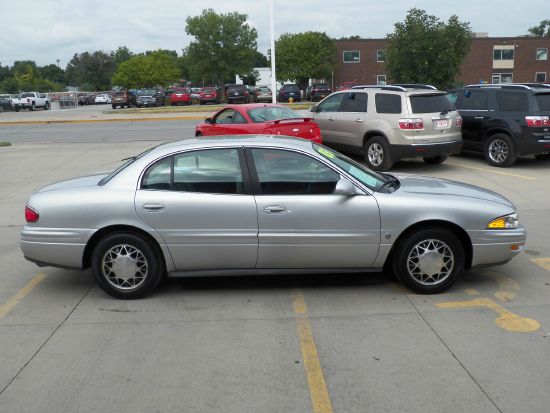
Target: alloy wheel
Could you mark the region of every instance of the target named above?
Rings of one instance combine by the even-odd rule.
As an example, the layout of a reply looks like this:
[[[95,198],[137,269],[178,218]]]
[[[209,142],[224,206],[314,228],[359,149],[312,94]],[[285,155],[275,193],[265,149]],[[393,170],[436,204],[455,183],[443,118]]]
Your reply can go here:
[[[407,268],[410,276],[416,280],[419,284],[430,286],[436,285],[445,281],[452,273],[455,263],[455,258],[452,250],[445,242],[435,239],[428,239],[418,242],[411,250],[407,259]]]

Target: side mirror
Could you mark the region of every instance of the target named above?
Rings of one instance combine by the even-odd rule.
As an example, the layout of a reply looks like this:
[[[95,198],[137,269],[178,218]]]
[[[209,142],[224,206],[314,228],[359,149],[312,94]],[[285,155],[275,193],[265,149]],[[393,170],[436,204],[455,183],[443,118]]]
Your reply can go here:
[[[317,113],[318,111],[318,107],[317,105],[313,105],[310,110],[310,112]]]
[[[213,122],[212,123],[212,119],[211,117],[207,117],[204,121],[205,123],[212,124]]]
[[[338,181],[334,190],[333,193],[336,194],[347,196],[353,196],[358,194],[355,187],[353,183],[347,179],[343,177],[341,177],[339,181]]]

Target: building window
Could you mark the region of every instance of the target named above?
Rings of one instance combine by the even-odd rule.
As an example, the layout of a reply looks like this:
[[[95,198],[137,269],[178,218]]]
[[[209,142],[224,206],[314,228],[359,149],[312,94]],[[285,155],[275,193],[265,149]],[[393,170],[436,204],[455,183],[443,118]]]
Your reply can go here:
[[[346,63],[359,63],[360,61],[360,51],[343,51],[343,62]]]
[[[386,60],[386,50],[377,50],[377,62],[385,62]]]
[[[386,85],[386,75],[377,75],[377,85]]]
[[[512,83],[513,79],[512,74],[510,73],[494,73],[492,76],[492,83],[495,84],[508,83]]]
[[[548,49],[546,48],[538,48],[536,54],[536,60],[548,60]]]
[[[496,48],[495,46],[493,53],[494,53],[493,58],[495,60],[513,60],[514,58],[514,48],[510,47],[504,48]]]
[[[546,81],[546,72],[536,72],[535,78],[535,82],[538,83],[545,83]]]

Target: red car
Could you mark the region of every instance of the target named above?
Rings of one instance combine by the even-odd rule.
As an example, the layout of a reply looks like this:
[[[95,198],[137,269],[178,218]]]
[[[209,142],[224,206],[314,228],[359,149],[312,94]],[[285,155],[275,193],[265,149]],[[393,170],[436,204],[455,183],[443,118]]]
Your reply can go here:
[[[229,135],[234,134],[263,134],[293,136],[311,140],[318,143],[322,143],[321,133],[317,124],[310,118],[304,118],[290,108],[280,105],[254,103],[256,104],[228,105],[196,126],[195,136]]]
[[[170,97],[172,106],[181,105],[190,105],[192,101],[191,98],[191,93],[189,89],[187,88],[182,88],[178,89],[175,89],[171,95]]]
[[[201,89],[199,96],[199,103],[202,105],[207,103],[210,102],[218,104],[221,102],[221,98],[219,93],[218,92],[217,88],[213,87],[205,87]]]

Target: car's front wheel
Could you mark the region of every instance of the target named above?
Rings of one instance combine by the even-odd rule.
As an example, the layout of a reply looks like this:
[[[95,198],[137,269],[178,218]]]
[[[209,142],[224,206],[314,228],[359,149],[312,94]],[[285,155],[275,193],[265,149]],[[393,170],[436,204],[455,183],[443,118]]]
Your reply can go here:
[[[392,265],[394,274],[405,286],[418,293],[438,293],[446,290],[454,283],[464,267],[464,250],[460,241],[448,230],[441,228],[428,228],[413,233],[399,242],[394,253]]]
[[[393,164],[388,143],[382,136],[376,136],[369,139],[364,146],[364,156],[368,167],[377,171],[385,171],[391,168]]]
[[[91,268],[95,279],[101,289],[112,296],[123,299],[137,299],[145,296],[154,290],[162,278],[163,274],[163,268],[159,252],[146,240],[140,236],[132,233],[121,233],[109,234],[98,242],[93,251],[91,259]]]
[[[423,158],[424,162],[431,165],[440,164],[444,162],[447,158],[447,156],[436,156],[434,157],[425,157]]]
[[[486,141],[484,149],[485,158],[490,165],[498,167],[508,167],[514,164],[517,160],[517,156],[513,142],[509,135],[499,133],[492,136]]]

